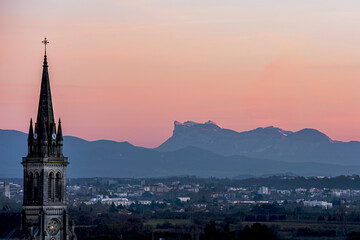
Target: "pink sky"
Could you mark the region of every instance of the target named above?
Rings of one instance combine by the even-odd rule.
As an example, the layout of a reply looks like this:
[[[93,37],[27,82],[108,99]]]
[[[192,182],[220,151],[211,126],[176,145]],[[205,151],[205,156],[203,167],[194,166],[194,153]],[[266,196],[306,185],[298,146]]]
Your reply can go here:
[[[213,120],[223,127],[239,131],[272,125],[295,131],[308,127],[317,129],[337,140],[360,140],[360,1],[319,0],[247,1],[229,0],[225,1],[205,0],[192,1],[172,0],[95,0],[33,1],[19,0],[0,2],[0,128],[27,131],[30,117],[36,116],[40,85],[43,55],[42,39],[46,36],[49,40],[48,51],[49,70],[56,118],[62,117],[64,133],[91,140],[104,139],[127,141],[139,146],[156,147],[171,135],[174,120],[203,122]]]

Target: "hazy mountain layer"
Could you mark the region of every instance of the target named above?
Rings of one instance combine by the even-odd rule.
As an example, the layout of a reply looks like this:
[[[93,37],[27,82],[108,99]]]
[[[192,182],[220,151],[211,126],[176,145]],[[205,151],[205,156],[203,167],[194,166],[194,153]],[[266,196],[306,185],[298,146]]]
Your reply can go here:
[[[322,175],[331,176],[342,174],[346,174],[346,170],[350,168],[355,172],[360,170],[360,166],[345,166],[329,164],[302,162],[304,163],[293,163],[257,158],[252,158],[241,156],[225,156],[195,147],[186,147],[178,150],[166,152],[161,152],[151,149],[136,147],[126,142],[116,142],[104,140],[90,142],[79,138],[67,136],[64,140],[64,154],[69,157],[70,164],[68,168],[68,173],[69,177],[92,177],[96,176],[109,177],[153,177],[183,175],[194,175],[204,177],[214,176],[215,177],[233,177],[243,175],[253,175],[258,176],[266,174],[281,174],[290,172],[299,175]],[[0,130],[0,162],[1,166],[0,171],[0,177],[22,177],[22,167],[20,163],[22,157],[26,156],[27,150],[27,135],[18,131],[4,130]]]

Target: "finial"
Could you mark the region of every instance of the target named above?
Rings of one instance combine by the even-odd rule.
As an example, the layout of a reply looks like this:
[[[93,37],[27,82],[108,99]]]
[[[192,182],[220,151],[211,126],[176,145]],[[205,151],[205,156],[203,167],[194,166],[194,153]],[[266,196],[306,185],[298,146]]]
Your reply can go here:
[[[45,38],[42,42],[45,46],[45,57],[46,55],[46,45],[50,43],[49,42],[46,37]]]

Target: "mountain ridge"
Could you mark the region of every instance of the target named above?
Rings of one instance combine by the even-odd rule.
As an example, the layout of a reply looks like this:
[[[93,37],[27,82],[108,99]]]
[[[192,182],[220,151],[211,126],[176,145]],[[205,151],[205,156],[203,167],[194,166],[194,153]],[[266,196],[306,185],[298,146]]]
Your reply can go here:
[[[221,147],[219,135],[224,134],[231,140],[235,141],[239,135],[245,138],[244,143],[238,142],[237,149],[241,150],[242,144],[248,144],[249,148],[248,152],[242,150],[243,154],[230,154],[224,155],[216,152],[212,149],[207,149],[194,145],[190,145],[167,151],[135,146],[128,142],[121,142],[105,139],[89,141],[73,136],[64,136],[64,155],[69,157],[70,164],[68,168],[68,177],[99,177],[103,176],[120,177],[155,177],[170,176],[193,175],[201,177],[234,177],[242,175],[252,175],[257,176],[279,174],[290,172],[298,175],[311,176],[318,175],[331,176],[343,174],[350,168],[353,172],[360,171],[360,165],[355,162],[350,163],[338,162],[315,162],[305,156],[301,161],[286,161],[275,158],[269,153],[282,151],[281,146],[293,132],[274,127],[259,128],[240,133],[229,129],[225,129],[213,122],[199,123],[189,121],[185,123],[177,123],[177,132],[172,137],[183,137],[183,134],[193,140],[200,136],[207,137],[209,141],[202,142],[211,147],[215,144]],[[16,130],[0,130],[0,164],[4,167],[0,168],[0,177],[21,177],[22,173],[20,161],[27,153],[27,134]],[[318,146],[333,144],[345,145],[345,149],[354,151],[360,148],[359,142],[347,142],[333,141],[324,134],[316,130],[306,130],[295,137],[296,142],[304,142],[310,146],[306,152],[309,156],[316,156],[320,154],[316,151]],[[258,143],[259,138],[266,142],[268,146],[258,146],[250,148],[252,144]],[[308,142],[309,137],[311,141],[313,136],[320,138],[315,141]],[[261,156],[264,152],[268,154],[266,158]],[[339,156],[343,156],[343,151],[338,151]],[[256,148],[255,154],[251,150]],[[248,156],[256,154],[260,156]],[[268,145],[275,142],[275,145]]]
[[[303,162],[306,160],[313,162],[340,164],[357,164],[357,158],[360,154],[360,141],[355,141],[344,142],[333,140],[325,134],[315,129],[309,128],[305,128],[296,132],[284,130],[280,128],[271,126],[267,127],[261,127],[248,131],[239,132],[221,127],[215,124],[210,126],[206,123],[198,123],[186,124],[189,122],[180,123],[175,120],[174,125],[173,135],[155,149],[159,151],[171,151],[189,146],[194,146],[226,156],[237,155],[241,155],[249,157],[262,158],[292,162]]]

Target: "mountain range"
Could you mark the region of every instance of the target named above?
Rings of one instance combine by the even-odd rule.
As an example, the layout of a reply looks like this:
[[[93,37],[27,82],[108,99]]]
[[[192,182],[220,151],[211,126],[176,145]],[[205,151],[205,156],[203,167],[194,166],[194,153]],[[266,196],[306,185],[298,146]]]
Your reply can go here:
[[[290,174],[309,176],[319,175],[330,176],[345,174],[349,168],[354,173],[360,172],[360,165],[357,160],[360,153],[360,143],[334,141],[319,131],[312,129],[304,129],[297,132],[287,131],[274,127],[259,128],[245,132],[238,132],[220,127],[215,122],[198,123],[189,121],[182,123],[175,121],[173,135],[166,141],[158,147],[153,149],[135,146],[127,142],[118,142],[106,140],[88,141],[73,136],[64,136],[64,155],[69,157],[68,177],[156,177],[193,175],[201,177],[238,177],[244,175],[258,176],[276,174]],[[27,155],[27,134],[13,130],[0,130],[0,177],[22,177],[21,158]]]
[[[349,165],[360,165],[360,142],[355,141],[347,142],[336,141],[331,139],[323,133],[317,130],[308,128],[296,132],[288,131],[278,128],[272,126],[264,128],[258,128],[250,131],[240,132],[222,128],[213,122],[209,121],[203,124],[187,121],[189,122],[181,123],[175,121],[173,135],[156,149],[160,151],[171,151],[180,149],[189,146],[194,146],[226,156],[239,155],[250,157],[270,159],[289,162],[310,162],[327,163]]]

